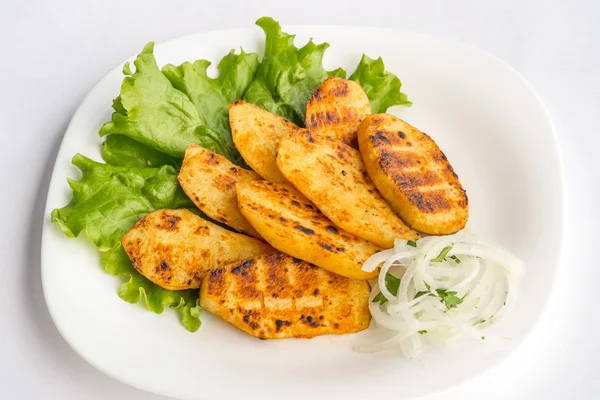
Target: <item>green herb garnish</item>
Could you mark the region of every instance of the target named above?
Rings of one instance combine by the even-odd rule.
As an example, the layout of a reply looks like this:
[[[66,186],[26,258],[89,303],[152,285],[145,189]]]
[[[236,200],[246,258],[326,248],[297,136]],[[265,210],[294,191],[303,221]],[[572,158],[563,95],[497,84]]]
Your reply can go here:
[[[458,265],[459,263],[460,265],[461,261],[456,255],[452,255],[450,258],[456,262]]]
[[[421,330],[417,332],[422,335],[422,334],[426,334],[427,332],[427,330]]]
[[[436,289],[437,294],[440,296],[441,300],[446,306],[448,309],[455,308],[464,301],[460,298],[456,296],[456,292],[452,291],[447,291],[444,289]]]
[[[407,245],[413,247],[417,247],[417,245],[415,241],[411,240],[409,240],[408,242],[407,240]]]
[[[443,248],[442,250],[437,257],[431,260],[431,262],[441,262],[445,260],[445,258],[450,251],[452,249],[453,245]]]
[[[389,273],[386,273],[385,281],[386,283],[386,287],[392,295],[396,296],[398,292],[401,280],[401,279],[394,276]],[[380,292],[374,297],[372,301],[378,303],[382,305],[387,303],[388,299]]]
[[[436,289],[435,291],[438,295],[440,297],[440,301],[445,304],[448,309],[454,308],[458,305],[462,303],[464,298],[460,298],[456,296],[456,292],[452,291],[448,291],[445,289]],[[415,295],[414,300],[424,295],[435,296],[435,294],[429,291],[420,291]],[[429,286],[427,284],[428,288],[429,290]]]

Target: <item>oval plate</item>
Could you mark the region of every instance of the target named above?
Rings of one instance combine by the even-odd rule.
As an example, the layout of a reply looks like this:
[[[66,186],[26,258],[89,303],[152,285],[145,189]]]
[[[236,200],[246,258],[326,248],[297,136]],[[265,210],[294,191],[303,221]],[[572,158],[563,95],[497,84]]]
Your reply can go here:
[[[116,295],[120,280],[103,272],[97,252],[84,238],[68,240],[50,220],[51,209],[64,206],[72,197],[65,178],[79,176],[69,159],[78,152],[100,161],[99,127],[110,119],[112,99],[119,93],[122,64],[115,68],[92,89],[75,114],[67,130],[56,161],[48,195],[42,245],[42,282],[49,311],[62,336],[84,359],[112,377],[144,390],[174,397],[197,399],[277,398],[298,399],[344,395],[346,399],[362,399],[376,395],[410,398],[447,390],[495,366],[520,344],[534,325],[547,302],[557,270],[562,246],[563,216],[563,179],[556,135],[547,112],[539,97],[523,78],[503,62],[472,47],[442,38],[404,31],[345,27],[288,27],[283,30],[297,34],[296,43],[304,43],[311,37],[332,44],[325,57],[326,69],[342,66],[351,72],[364,52],[373,57],[383,56],[387,69],[399,75],[414,106],[389,110],[432,136],[448,156],[470,196],[471,217],[468,228],[471,232],[497,240],[525,261],[527,268],[521,280],[519,296],[512,312],[491,332],[501,339],[496,341],[467,341],[447,350],[429,352],[422,363],[409,362],[396,355],[369,355],[353,352],[352,345],[368,337],[368,332],[344,336],[328,336],[307,340],[262,341],[249,337],[206,312],[202,314],[203,325],[197,333],[188,333],[170,311],[157,316],[140,306],[126,303]],[[232,48],[261,52],[263,36],[259,28],[213,32],[180,38],[157,46],[155,53],[159,65],[203,58],[216,61]]]

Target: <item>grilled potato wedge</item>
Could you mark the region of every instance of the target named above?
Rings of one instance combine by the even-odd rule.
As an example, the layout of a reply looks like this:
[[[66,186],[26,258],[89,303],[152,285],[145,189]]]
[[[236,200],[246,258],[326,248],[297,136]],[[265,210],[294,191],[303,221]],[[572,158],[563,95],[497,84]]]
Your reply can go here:
[[[361,86],[356,82],[335,77],[329,77],[316,90],[307,105],[305,125],[308,129],[319,134],[342,141],[347,144],[356,147],[357,128],[364,118],[372,112],[369,100]]]
[[[380,248],[337,227],[322,214],[313,203],[300,194],[284,186],[265,181],[255,181],[238,185],[238,202],[242,213],[265,240],[278,250],[346,277],[356,279],[369,279],[375,277],[377,272],[368,273],[361,270],[363,263]]]
[[[284,183],[285,179],[277,168],[275,159],[277,147],[280,137],[298,128],[295,124],[284,118],[269,112],[253,104],[239,100],[229,106],[229,115],[232,137],[236,147],[248,165],[262,177],[267,180],[277,183]]]
[[[278,339],[295,337],[310,338],[320,335],[353,333],[368,328],[370,320],[368,302],[370,289],[366,281],[346,278],[280,252],[276,252],[259,256],[212,270],[203,280],[200,292],[200,304],[203,308],[248,334],[263,339]]]
[[[178,178],[183,190],[199,209],[212,219],[227,225],[240,232],[259,238],[258,234],[240,212],[237,203],[237,196],[235,185],[239,182],[244,182],[261,179],[256,173],[236,166],[225,157],[197,145],[192,145],[186,148],[185,157]]]
[[[385,114],[367,116],[358,129],[358,142],[368,172],[375,185],[401,218],[414,229],[429,234],[437,235],[457,232],[464,227],[468,218],[468,198],[456,174],[444,154],[430,137],[397,117]]]
[[[395,238],[415,240],[421,237],[418,233],[405,225],[379,193],[368,176],[360,153],[353,148],[336,140],[321,136],[304,129],[300,129],[281,139],[277,159],[277,165],[283,174],[297,189],[317,206],[322,213],[336,225],[357,236],[385,248],[393,247]]]
[[[154,283],[166,289],[175,290],[199,288],[203,274],[212,269],[261,254],[275,251],[272,247],[256,239],[229,231],[201,218],[188,210],[181,209],[177,210],[157,210],[142,218],[122,237],[121,242],[135,269]]]

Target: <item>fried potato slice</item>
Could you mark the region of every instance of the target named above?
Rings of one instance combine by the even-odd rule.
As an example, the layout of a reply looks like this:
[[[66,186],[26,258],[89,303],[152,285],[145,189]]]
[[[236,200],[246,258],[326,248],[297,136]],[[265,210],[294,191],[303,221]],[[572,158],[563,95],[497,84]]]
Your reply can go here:
[[[284,183],[285,179],[277,168],[275,159],[277,147],[280,137],[298,128],[295,124],[284,118],[269,112],[253,104],[239,100],[229,106],[229,115],[232,137],[236,147],[248,165],[262,177],[267,180],[277,183]]]
[[[429,234],[437,235],[457,232],[465,226],[469,215],[467,195],[451,165],[444,154],[430,137],[397,117],[385,114],[367,116],[358,129],[358,142],[368,172],[375,185],[401,218],[414,229]]]
[[[368,176],[360,153],[353,148],[336,140],[321,136],[304,129],[300,129],[281,139],[277,159],[278,167],[283,174],[298,190],[318,207],[320,211],[336,225],[357,236],[385,248],[393,247],[395,238],[415,240],[421,237],[418,233],[407,226],[394,212],[377,190]]]
[[[239,182],[246,182],[261,179],[255,172],[247,170],[235,165],[225,157],[197,145],[190,145],[185,152],[185,157],[178,178],[183,190],[199,209],[212,219],[227,225],[240,232],[259,238],[258,234],[250,224],[242,215],[237,204],[237,196],[235,185]]]
[[[359,238],[337,227],[322,214],[314,204],[293,189],[266,181],[255,181],[238,185],[238,202],[242,213],[265,240],[278,250],[321,267],[345,277],[357,279],[369,279],[375,277],[377,272],[368,273],[361,270],[362,265],[373,254],[381,249],[369,242]]]
[[[319,134],[342,141],[347,144],[356,147],[357,128],[364,118],[372,112],[369,100],[361,86],[356,82],[335,77],[329,77],[316,90],[307,105],[305,125],[308,129]]]
[[[175,290],[199,288],[203,274],[212,269],[261,254],[275,251],[272,247],[261,241],[238,233],[231,232],[208,221],[187,210],[157,210],[143,217],[122,237],[121,242],[135,269],[154,283],[166,289]]]
[[[370,290],[367,282],[363,280],[349,279],[280,252],[263,255],[215,269],[204,277],[200,292],[200,304],[203,308],[248,334],[263,339],[279,339],[295,337],[308,338],[328,334],[346,334],[364,330],[369,326],[370,318],[368,303]]]

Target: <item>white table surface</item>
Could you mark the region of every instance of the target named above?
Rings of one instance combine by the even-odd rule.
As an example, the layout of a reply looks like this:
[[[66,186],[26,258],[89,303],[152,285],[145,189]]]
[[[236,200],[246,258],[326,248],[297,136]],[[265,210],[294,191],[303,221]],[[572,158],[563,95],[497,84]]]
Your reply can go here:
[[[306,0],[291,2],[281,0],[217,1],[102,0],[2,1],[0,5],[0,68],[1,228],[0,304],[3,311],[0,326],[0,399],[78,399],[151,400],[166,399],[137,390],[103,375],[80,358],[60,337],[46,310],[40,280],[40,237],[46,191],[56,153],[69,119],[90,88],[120,61],[138,52],[147,40],[161,41],[196,32],[252,25],[259,16],[270,15],[286,24],[339,24],[402,28],[441,35],[473,44],[506,60],[532,83],[547,105],[559,133],[566,174],[568,196],[566,253],[557,286],[545,315],[525,344],[500,366],[451,393],[454,399],[587,399],[600,398],[600,349],[598,313],[600,274],[598,223],[599,128],[597,122],[600,112],[600,2],[539,0],[467,1],[347,1]]]

